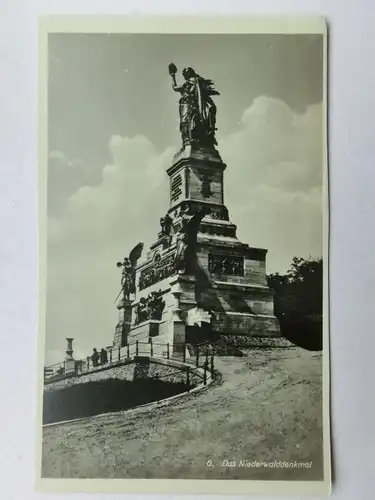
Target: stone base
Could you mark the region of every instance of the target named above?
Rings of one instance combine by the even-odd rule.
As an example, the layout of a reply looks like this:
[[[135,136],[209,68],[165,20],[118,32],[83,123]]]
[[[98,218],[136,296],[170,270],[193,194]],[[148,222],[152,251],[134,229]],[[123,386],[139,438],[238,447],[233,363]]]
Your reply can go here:
[[[232,335],[239,335],[253,337],[280,337],[281,335],[278,321],[276,317],[272,316],[255,315],[251,314],[229,312],[231,313],[217,313],[212,321],[212,331],[223,334]]]
[[[186,328],[194,328],[203,335],[210,331],[215,333],[251,336],[280,336],[278,321],[274,315],[273,292],[267,287],[266,270],[266,249],[251,247],[237,238],[236,225],[231,222],[229,213],[224,203],[224,191],[223,178],[226,167],[215,148],[195,144],[184,148],[177,154],[167,172],[170,179],[170,204],[168,212],[171,221],[171,237],[167,239],[159,232],[157,241],[150,247],[145,261],[136,267],[137,296],[132,306],[134,311],[142,298],[146,298],[153,292],[160,293],[165,304],[155,342],[173,345],[182,342],[186,334]],[[197,233],[194,237],[194,249],[189,265],[190,275],[176,274],[174,264],[178,235],[187,225],[193,216],[203,210],[206,215],[201,221]],[[133,325],[129,333],[129,343],[141,338],[150,338],[149,326]]]
[[[254,337],[281,337],[278,321],[273,312],[273,294],[266,284],[265,274],[262,270],[262,263],[255,260],[245,260],[245,269],[248,276],[220,276],[210,274],[206,267],[211,246],[202,245],[198,256],[201,266],[201,271],[195,276],[177,274],[161,281],[139,292],[137,299],[147,295],[153,291],[160,291],[166,304],[160,321],[148,321],[131,327],[128,336],[129,345],[138,342],[148,342],[151,337],[155,344],[177,346],[186,342],[186,329],[194,330],[195,342],[205,341],[208,334],[215,334]],[[221,252],[227,250],[229,255],[233,255],[230,250],[222,247]],[[176,316],[176,306],[177,300],[179,312]],[[247,262],[251,263],[251,268],[247,269]],[[265,255],[260,252],[260,259]],[[238,255],[244,250],[240,249]],[[136,307],[137,301],[132,306]],[[244,251],[249,252],[246,247]]]
[[[213,146],[208,146],[204,147],[193,144],[191,145],[187,145],[183,147],[174,155],[173,160],[174,165],[181,160],[191,159],[203,161],[211,161],[215,162],[222,163],[222,160],[219,151]]]
[[[113,349],[125,346],[128,342],[128,335],[130,328],[132,316],[132,309],[131,302],[122,300],[117,307],[119,314],[118,322],[115,328],[115,332],[113,344]]]
[[[142,342],[148,342],[150,338],[159,336],[160,321],[156,320],[148,320],[139,324],[140,325],[133,326],[129,332],[128,339],[129,337],[129,343],[133,343],[137,341]]]
[[[65,360],[65,373],[74,373],[76,370],[76,363],[74,359],[72,358],[70,358]]]
[[[186,338],[186,324],[182,321],[173,321],[171,325],[172,332],[173,338],[172,350],[172,354],[174,357],[179,356],[183,356],[185,350]]]

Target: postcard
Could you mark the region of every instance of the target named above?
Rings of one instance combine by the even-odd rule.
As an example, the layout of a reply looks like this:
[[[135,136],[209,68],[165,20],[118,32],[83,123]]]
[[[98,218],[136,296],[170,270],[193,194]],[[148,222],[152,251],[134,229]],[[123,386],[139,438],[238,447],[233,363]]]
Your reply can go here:
[[[232,18],[58,16],[40,19],[39,176],[40,270],[40,326],[36,488],[42,491],[100,492],[269,493],[329,494],[331,486],[329,399],[327,101],[327,28],[323,18]]]

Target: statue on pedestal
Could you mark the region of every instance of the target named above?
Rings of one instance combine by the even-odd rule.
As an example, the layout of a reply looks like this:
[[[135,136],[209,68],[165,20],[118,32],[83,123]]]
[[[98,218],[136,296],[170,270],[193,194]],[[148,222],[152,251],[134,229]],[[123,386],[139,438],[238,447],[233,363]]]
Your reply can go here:
[[[151,292],[151,293],[148,298],[148,305],[150,313],[150,319],[159,320],[161,320],[162,314],[165,307],[165,302],[162,297],[162,293],[160,289],[158,292]]]
[[[168,244],[169,245],[171,241],[172,229],[172,218],[168,215],[170,214],[166,214],[165,216],[160,218],[160,224],[161,230],[159,234],[159,236],[164,237],[166,237]]]
[[[130,295],[135,294],[136,290],[135,279],[135,271],[137,262],[141,256],[143,249],[144,244],[140,242],[132,249],[128,257],[124,258],[123,262],[117,262],[117,267],[122,267],[121,288],[122,293],[123,291],[123,300],[130,300]]]
[[[214,88],[212,80],[202,78],[190,67],[185,68],[182,72],[185,81],[182,85],[178,85],[176,79],[177,68],[173,62],[169,66],[169,72],[172,78],[172,87],[174,91],[181,93],[181,97],[179,101],[180,129],[182,139],[183,147],[196,143],[206,146],[214,147],[217,143],[215,136],[216,128],[216,114],[217,108],[211,96],[221,94]]]
[[[187,232],[182,228],[176,233],[176,245],[175,264],[175,268],[178,272],[183,273],[186,271],[187,265],[187,259],[188,237]]]
[[[147,300],[145,297],[141,297],[137,305],[135,311],[135,317],[134,324],[136,325],[141,323],[149,319],[149,314]]]
[[[176,240],[175,269],[181,274],[194,274],[194,267],[196,263],[195,247],[200,223],[205,216],[209,213],[209,208],[203,207],[193,215],[189,221],[183,220],[182,228],[177,231]]]

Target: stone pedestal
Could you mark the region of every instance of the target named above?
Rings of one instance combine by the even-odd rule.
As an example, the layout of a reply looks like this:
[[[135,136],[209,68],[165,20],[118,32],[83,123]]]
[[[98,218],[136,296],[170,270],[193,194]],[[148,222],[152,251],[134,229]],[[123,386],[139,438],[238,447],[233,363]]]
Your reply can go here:
[[[129,344],[139,335],[141,325],[134,325],[134,309],[142,298],[147,298],[153,292],[161,293],[165,304],[158,327],[158,334],[152,337],[160,343],[182,345],[187,339],[187,327],[193,327],[199,338],[199,328],[206,334],[213,333],[252,336],[280,336],[279,324],[274,314],[272,291],[267,287],[266,272],[266,249],[252,247],[236,238],[237,227],[230,219],[228,210],[224,203],[224,173],[226,166],[216,149],[190,146],[181,150],[175,157],[167,173],[170,179],[170,202],[167,214],[172,224],[167,237],[163,232],[156,232],[156,241],[150,246],[144,262],[136,267],[136,296],[133,304],[133,321],[132,326],[127,315]],[[196,261],[190,275],[177,274],[174,265],[177,235],[197,212],[203,209],[207,214],[200,223],[193,254]],[[149,326],[143,335],[150,337]]]
[[[65,360],[65,373],[72,373],[76,371],[76,361],[73,359],[68,359],[70,360]]]
[[[131,329],[131,333],[129,337],[130,343],[134,343],[135,341],[148,342],[150,338],[156,337],[159,335],[160,321],[158,320],[149,319],[137,325],[133,325]]]
[[[119,312],[118,322],[116,326],[113,344],[113,348],[117,348],[122,347],[126,345],[128,341],[128,334],[131,326],[132,314],[132,308],[131,301],[122,300],[117,307]]]
[[[195,279],[191,277],[178,274],[170,279],[170,292],[173,297],[175,302],[172,308],[172,316],[170,326],[170,335],[172,342],[172,352],[173,356],[183,356],[184,354],[186,343],[186,334],[187,330],[186,325],[186,320],[189,309],[195,301],[194,298],[194,291]]]

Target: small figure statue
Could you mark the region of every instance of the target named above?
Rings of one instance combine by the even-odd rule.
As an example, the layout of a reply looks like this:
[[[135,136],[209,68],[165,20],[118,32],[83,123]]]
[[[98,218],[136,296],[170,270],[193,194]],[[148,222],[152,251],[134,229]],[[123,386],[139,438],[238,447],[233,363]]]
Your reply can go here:
[[[172,227],[172,218],[170,217],[168,213],[167,213],[164,218],[164,223],[165,233],[168,237],[169,236],[171,235]]]
[[[160,221],[161,232],[164,237],[165,234],[165,219],[166,218],[162,217],[161,216]]]
[[[151,292],[146,299],[145,297],[140,298],[139,302],[136,307],[135,312],[135,319],[134,324],[136,325],[141,323],[150,319],[160,320],[162,316],[163,311],[165,307],[165,302],[162,297],[162,293],[160,289],[158,292]]]
[[[139,302],[136,307],[135,314],[135,319],[134,324],[136,325],[141,323],[147,320],[149,316],[148,311],[148,307],[147,300],[145,297],[141,297],[143,298],[140,298]]]
[[[136,289],[135,280],[135,271],[137,262],[141,256],[143,249],[144,244],[141,242],[136,245],[132,250],[129,255],[129,257],[125,257],[123,262],[117,262],[117,267],[122,267],[121,290],[123,293],[123,300],[129,300],[131,294],[135,294]]]
[[[168,243],[169,246],[171,242],[172,228],[172,218],[168,215],[170,214],[166,214],[164,217],[160,218],[161,234],[163,237],[167,237]]]
[[[176,241],[176,251],[174,264],[176,270],[181,274],[194,274],[195,270],[196,261],[195,248],[199,226],[202,220],[209,212],[208,208],[204,207],[194,214],[188,222],[184,221],[182,228],[177,232]]]
[[[239,276],[243,275],[243,266],[241,260],[236,259],[233,264],[233,272],[235,276]]]
[[[225,257],[222,262],[222,270],[223,274],[227,275],[231,275],[234,274],[233,271],[233,263],[231,259],[226,257]]]
[[[160,289],[158,292],[151,292],[151,293],[148,298],[148,305],[150,313],[150,319],[160,320],[165,306],[165,302],[162,297],[162,293]]]
[[[222,269],[221,262],[218,258],[210,258],[209,261],[209,272],[213,274],[220,274],[222,273]]]
[[[175,269],[179,272],[184,273],[186,270],[187,259],[188,237],[187,233],[181,229],[177,232],[176,241]]]
[[[214,89],[212,80],[202,78],[190,67],[185,68],[182,72],[185,82],[182,86],[178,85],[176,79],[177,68],[173,62],[169,66],[169,72],[172,78],[172,87],[174,91],[181,93],[181,97],[179,101],[180,129],[183,146],[189,145],[195,142],[212,147],[218,143],[215,138],[216,126],[216,114],[217,108],[211,96],[216,95],[220,95],[218,91]]]

